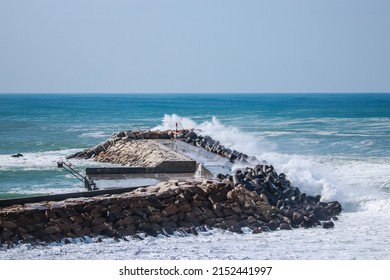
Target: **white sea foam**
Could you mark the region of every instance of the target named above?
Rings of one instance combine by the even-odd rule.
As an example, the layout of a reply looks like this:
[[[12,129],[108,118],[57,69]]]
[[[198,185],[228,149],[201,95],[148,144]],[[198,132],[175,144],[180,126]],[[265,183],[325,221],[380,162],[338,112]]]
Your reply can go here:
[[[176,124],[178,125],[178,129],[189,129],[197,127],[197,123],[192,120],[192,119],[184,117],[182,117],[176,114],[172,114],[172,115],[165,114],[162,120],[162,124],[152,129],[161,130],[168,130],[172,129],[172,130],[176,129]]]
[[[223,125],[215,116],[210,121],[206,121],[202,123],[198,124],[191,119],[174,114],[172,115],[164,115],[161,125],[154,128],[157,129],[163,130],[174,129],[177,122],[179,129],[189,129],[193,128],[197,130],[200,135],[207,135],[218,141],[226,147],[245,153],[252,155],[257,153],[276,149],[276,144],[272,143],[261,137],[246,133],[236,127]]]
[[[26,171],[31,170],[48,170],[57,168],[57,162],[62,159],[63,161],[68,156],[75,153],[83,149],[63,149],[65,150],[47,151],[31,153],[23,153],[23,157],[13,157],[10,155],[0,155],[0,170],[6,171],[7,170],[22,170]],[[82,166],[89,165],[96,165],[97,163],[90,160],[70,160],[78,163],[76,164]]]
[[[216,229],[206,232],[199,232],[199,236],[180,234],[178,233],[169,237],[162,236],[154,237],[144,237],[143,241],[133,237],[127,237],[127,241],[117,241],[111,238],[103,238],[102,243],[95,243],[94,239],[86,238],[83,242],[79,239],[72,239],[72,244],[54,243],[45,247],[22,244],[8,251],[4,247],[0,249],[0,259],[121,259],[125,260],[132,259],[169,259],[173,260],[198,259],[286,259],[313,260],[324,259],[334,260],[349,259],[388,259],[390,255],[390,249],[387,243],[390,236],[387,226],[390,219],[382,216],[374,223],[369,220],[363,221],[356,213],[349,213],[340,215],[340,220],[336,222],[335,228],[328,230],[319,228],[303,229],[297,229],[290,231],[277,231],[258,234],[238,234]]]
[[[110,135],[103,131],[92,131],[94,132],[89,132],[83,133],[81,134],[81,138],[93,138],[100,139],[105,137],[109,137]]]
[[[50,169],[56,167],[56,163],[60,158],[64,158],[69,155],[80,150],[77,149],[63,149],[65,150],[50,151],[30,153],[23,153],[23,157],[13,157],[10,155],[0,155],[0,170],[10,170],[14,169],[25,170],[33,170]]]

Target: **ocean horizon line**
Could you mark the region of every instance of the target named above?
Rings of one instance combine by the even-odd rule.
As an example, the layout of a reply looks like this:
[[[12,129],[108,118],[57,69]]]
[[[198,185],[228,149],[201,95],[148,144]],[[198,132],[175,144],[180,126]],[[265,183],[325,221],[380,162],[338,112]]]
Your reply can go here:
[[[371,92],[0,92],[0,95],[146,95],[208,95],[340,95],[338,94],[347,95],[367,95],[372,94],[385,95],[390,94],[390,92],[376,92]]]

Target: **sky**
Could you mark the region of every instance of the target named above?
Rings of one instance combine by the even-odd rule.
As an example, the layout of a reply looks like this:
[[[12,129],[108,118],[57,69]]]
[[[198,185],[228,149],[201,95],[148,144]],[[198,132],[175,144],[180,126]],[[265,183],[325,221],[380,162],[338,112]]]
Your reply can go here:
[[[213,0],[51,0],[0,0],[0,93],[226,93],[363,92],[390,92],[390,1],[385,0]]]

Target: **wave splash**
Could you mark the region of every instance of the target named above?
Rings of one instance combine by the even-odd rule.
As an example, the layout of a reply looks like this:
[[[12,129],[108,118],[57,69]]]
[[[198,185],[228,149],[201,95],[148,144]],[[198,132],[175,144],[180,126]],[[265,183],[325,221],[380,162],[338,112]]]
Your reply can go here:
[[[204,136],[207,135],[220,142],[226,147],[251,155],[263,153],[267,151],[272,151],[277,149],[277,145],[268,141],[263,137],[255,136],[242,131],[238,127],[224,125],[219,121],[217,117],[213,116],[211,120],[203,122],[199,124],[189,118],[183,117],[176,114],[169,115],[165,114],[162,120],[162,124],[153,128],[160,130],[171,130],[176,128],[176,124],[178,125],[178,129],[196,129],[199,134]]]
[[[375,180],[378,180],[377,174],[369,174],[365,177],[355,177],[360,171],[363,165],[370,169],[370,163],[362,161],[360,165],[345,159],[336,159],[324,156],[311,156],[299,155],[294,153],[288,154],[279,152],[277,144],[271,142],[264,137],[260,136],[256,136],[240,130],[239,128],[222,124],[215,116],[209,121],[198,123],[191,119],[174,114],[170,115],[165,114],[160,125],[154,128],[160,130],[175,129],[177,123],[179,129],[189,129],[194,128],[202,135],[207,135],[220,142],[226,147],[254,156],[260,161],[264,160],[268,163],[273,165],[278,173],[282,172],[286,174],[292,185],[299,187],[303,191],[312,195],[321,194],[322,200],[325,201],[337,200],[347,205],[347,210],[354,211],[358,209],[367,209],[367,200],[375,204],[375,201],[384,195],[382,190],[375,188],[377,185]],[[388,177],[390,178],[390,172],[387,172]]]

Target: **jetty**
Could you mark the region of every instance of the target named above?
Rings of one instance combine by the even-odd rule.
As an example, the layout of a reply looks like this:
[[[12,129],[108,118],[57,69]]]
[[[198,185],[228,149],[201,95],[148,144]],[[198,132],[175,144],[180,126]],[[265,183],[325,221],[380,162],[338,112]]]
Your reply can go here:
[[[218,141],[192,130],[150,131],[124,131],[115,133],[107,140],[95,146],[68,156],[67,160],[79,160],[92,159],[98,162],[116,164],[108,166],[87,168],[84,173],[77,171],[76,176],[93,181],[112,178],[144,182],[141,178],[152,180],[153,184],[140,184],[129,187],[95,189],[90,187],[89,191],[67,194],[0,200],[0,244],[14,244],[20,242],[58,242],[84,236],[96,237],[102,235],[118,238],[143,233],[154,236],[160,234],[169,235],[176,231],[192,234],[215,227],[241,233],[243,227],[249,228],[254,234],[267,231],[314,227],[331,228],[342,210],[340,203],[336,201],[328,202],[321,201],[321,195],[312,196],[300,191],[299,186],[293,186],[285,174],[277,172],[271,164],[240,152],[226,147]],[[235,163],[245,167],[233,170]],[[68,168],[73,166],[64,164]]]

